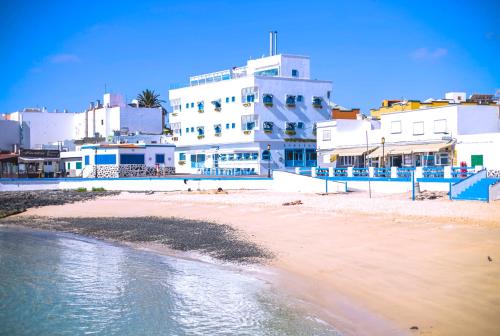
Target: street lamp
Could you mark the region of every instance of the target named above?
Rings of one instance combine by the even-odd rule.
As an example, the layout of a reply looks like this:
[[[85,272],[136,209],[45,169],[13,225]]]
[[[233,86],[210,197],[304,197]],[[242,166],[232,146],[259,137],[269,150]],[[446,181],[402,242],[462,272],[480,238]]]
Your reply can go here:
[[[271,176],[271,172],[270,168],[271,164],[271,153],[270,151],[271,147],[269,143],[267,146],[268,162],[268,178],[272,177]]]
[[[383,137],[381,138],[382,150],[382,154],[383,166],[385,169],[385,137]]]

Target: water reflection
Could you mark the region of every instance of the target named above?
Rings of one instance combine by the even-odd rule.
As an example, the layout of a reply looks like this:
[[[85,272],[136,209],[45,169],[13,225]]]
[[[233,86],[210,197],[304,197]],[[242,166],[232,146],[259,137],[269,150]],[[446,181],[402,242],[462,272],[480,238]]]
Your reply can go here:
[[[273,293],[269,287],[261,281],[249,276],[211,264],[162,256],[73,235],[0,228],[0,335],[25,335],[29,334],[52,335],[96,334],[105,335],[316,335],[330,335],[335,334],[332,328],[304,317],[292,307],[284,304],[281,297]]]

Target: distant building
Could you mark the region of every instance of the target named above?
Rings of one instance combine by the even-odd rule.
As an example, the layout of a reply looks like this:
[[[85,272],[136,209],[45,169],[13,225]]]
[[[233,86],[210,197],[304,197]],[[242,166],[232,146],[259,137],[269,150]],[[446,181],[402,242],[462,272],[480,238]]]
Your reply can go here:
[[[108,93],[104,95],[103,102],[92,102],[84,112],[55,111],[50,113],[46,108],[28,108],[4,115],[4,119],[18,122],[21,132],[20,146],[23,148],[40,149],[47,145],[54,144],[59,147],[64,143],[68,144],[75,140],[90,138],[101,138],[106,139],[115,135],[135,133],[162,134],[163,130],[163,113],[161,108],[144,108],[125,104],[122,95]]]
[[[500,170],[500,106],[491,101],[491,95],[473,95],[465,101],[465,93],[452,93],[446,95],[446,102],[439,100],[431,100],[424,102],[410,101],[397,103],[393,101],[385,101],[384,106],[372,114],[373,119],[351,121],[341,120],[318,123],[318,165],[346,167],[362,167],[368,164],[372,166],[416,167],[423,166],[459,166],[462,162],[469,166],[483,166],[491,170]]]
[[[176,145],[176,167],[178,172],[193,173],[244,174],[265,174],[269,166],[273,169],[293,169],[297,167],[309,167],[316,166],[315,123],[330,119],[329,103],[331,91],[331,82],[311,79],[309,57],[305,56],[278,54],[276,50],[276,36],[271,35],[270,56],[247,61],[246,66],[190,77],[189,86],[169,90],[169,99],[173,109],[170,119],[170,126],[173,131],[173,140]]]

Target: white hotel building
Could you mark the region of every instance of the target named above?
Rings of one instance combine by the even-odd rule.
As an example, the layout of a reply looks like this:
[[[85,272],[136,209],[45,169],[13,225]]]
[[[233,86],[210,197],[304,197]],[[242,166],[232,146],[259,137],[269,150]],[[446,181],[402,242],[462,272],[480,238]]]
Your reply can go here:
[[[175,161],[177,173],[244,174],[267,174],[268,168],[292,170],[296,167],[311,167],[316,165],[316,157],[315,126],[317,122],[330,119],[328,108],[332,82],[310,79],[310,57],[302,56],[276,54],[275,44],[268,57],[248,61],[246,66],[234,68],[208,74],[190,77],[190,86],[169,90],[169,99],[173,110],[170,116],[170,125],[173,132],[173,139],[176,146]],[[271,157],[270,162],[267,149],[269,145]]]

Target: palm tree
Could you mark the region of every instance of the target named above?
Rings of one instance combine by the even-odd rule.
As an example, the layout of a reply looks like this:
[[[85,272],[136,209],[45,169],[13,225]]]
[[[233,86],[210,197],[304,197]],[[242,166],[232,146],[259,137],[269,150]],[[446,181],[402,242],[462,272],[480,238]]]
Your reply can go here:
[[[160,95],[158,94],[153,90],[145,89],[147,90],[142,91],[137,97],[139,107],[156,108],[162,107],[162,103],[166,102],[165,101],[160,99]]]

